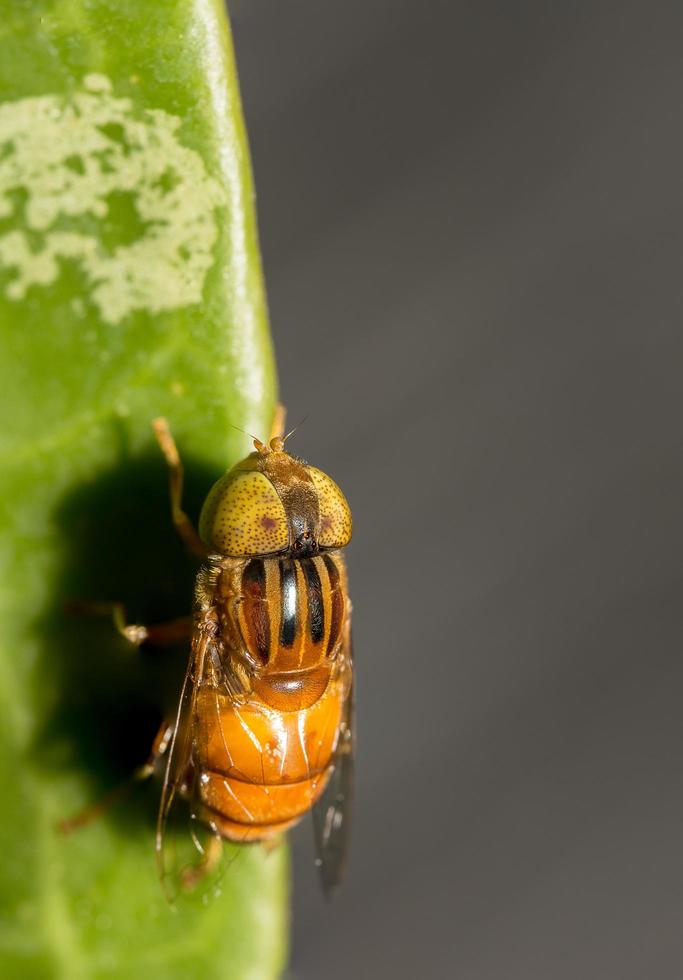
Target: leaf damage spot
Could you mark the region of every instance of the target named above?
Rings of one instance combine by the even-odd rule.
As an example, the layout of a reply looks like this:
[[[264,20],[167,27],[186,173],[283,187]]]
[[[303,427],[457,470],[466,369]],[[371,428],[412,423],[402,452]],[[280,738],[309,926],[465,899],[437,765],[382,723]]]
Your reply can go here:
[[[179,142],[180,118],[159,109],[138,109],[129,98],[115,97],[107,76],[93,74],[85,76],[82,89],[68,99],[57,95],[33,97],[0,104],[0,269],[5,272],[4,292],[11,301],[22,301],[31,287],[49,287],[61,277],[64,263],[75,263],[84,273],[89,292],[81,298],[94,303],[104,321],[115,325],[138,310],[155,314],[200,302],[218,234],[217,210],[227,204],[226,190],[209,175],[200,154]]]

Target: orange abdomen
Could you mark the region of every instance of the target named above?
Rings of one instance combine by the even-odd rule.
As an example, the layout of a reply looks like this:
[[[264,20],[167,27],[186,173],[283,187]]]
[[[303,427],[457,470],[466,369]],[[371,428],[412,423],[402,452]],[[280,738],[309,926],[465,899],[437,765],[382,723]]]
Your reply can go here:
[[[242,703],[209,689],[201,693],[198,714],[203,719],[201,743],[196,746],[195,762],[198,769],[198,796],[205,811],[204,816],[224,836],[237,841],[254,841],[268,838],[287,828],[312,807],[323,791],[330,772],[330,762],[336,745],[346,689],[343,678],[331,681],[323,695],[312,706],[298,711],[284,712],[274,710],[256,697]]]

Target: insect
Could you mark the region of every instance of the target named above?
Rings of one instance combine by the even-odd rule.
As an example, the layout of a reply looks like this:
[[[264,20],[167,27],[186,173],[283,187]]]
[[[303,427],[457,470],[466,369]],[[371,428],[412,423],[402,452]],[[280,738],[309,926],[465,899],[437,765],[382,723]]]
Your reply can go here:
[[[181,507],[183,468],[165,419],[152,424],[169,465],[173,521],[186,543],[203,560],[196,581],[190,656],[175,721],[162,728],[144,775],[152,772],[163,754],[167,755],[157,828],[156,848],[162,878],[166,874],[165,831],[168,815],[177,798],[188,799],[192,817],[207,826],[216,840],[271,842],[312,809],[319,868],[326,893],[342,879],[348,842],[353,755],[351,612],[342,548],[351,540],[352,517],[344,495],[329,476],[285,451],[285,438],[276,436],[267,445],[254,439],[254,451],[225,474],[211,489],[201,512],[198,533]],[[124,626],[118,607],[119,630],[135,644],[153,638],[154,627]],[[164,625],[155,629],[163,637]]]

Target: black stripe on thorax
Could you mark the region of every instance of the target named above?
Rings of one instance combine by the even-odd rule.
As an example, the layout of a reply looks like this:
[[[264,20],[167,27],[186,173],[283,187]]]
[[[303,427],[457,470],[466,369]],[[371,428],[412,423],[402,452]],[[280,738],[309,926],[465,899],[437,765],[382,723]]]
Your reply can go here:
[[[331,609],[330,629],[326,654],[331,655],[340,640],[345,610],[345,605],[339,570],[332,556],[324,553],[323,559],[329,578]]]
[[[313,560],[303,560],[302,565],[306,581],[307,590],[309,627],[311,639],[314,644],[320,643],[324,635],[324,611],[321,581]]]
[[[297,624],[297,581],[295,565],[293,559],[284,559],[280,561],[281,581],[281,615],[280,644],[284,647],[292,647],[295,639]]]
[[[241,586],[243,599],[242,610],[246,642],[252,652],[257,654],[264,662],[268,661],[270,641],[270,625],[266,597],[265,565],[261,559],[251,559],[244,569]]]

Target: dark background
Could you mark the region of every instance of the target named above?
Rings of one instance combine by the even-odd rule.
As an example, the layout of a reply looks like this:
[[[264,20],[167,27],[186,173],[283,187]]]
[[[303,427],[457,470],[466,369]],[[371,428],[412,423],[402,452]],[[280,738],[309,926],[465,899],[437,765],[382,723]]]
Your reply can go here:
[[[379,977],[479,980],[679,980],[683,975],[683,660],[681,623],[683,446],[681,434],[683,94],[682,85],[683,9],[680,4],[269,0],[241,0],[232,6],[244,101],[254,160],[262,242],[282,390],[292,424],[309,413],[291,448],[331,473],[347,491],[357,523],[350,559],[357,655],[359,734],[354,849],[347,884],[330,906],[318,892],[307,825],[296,833],[292,976],[304,980]]]

